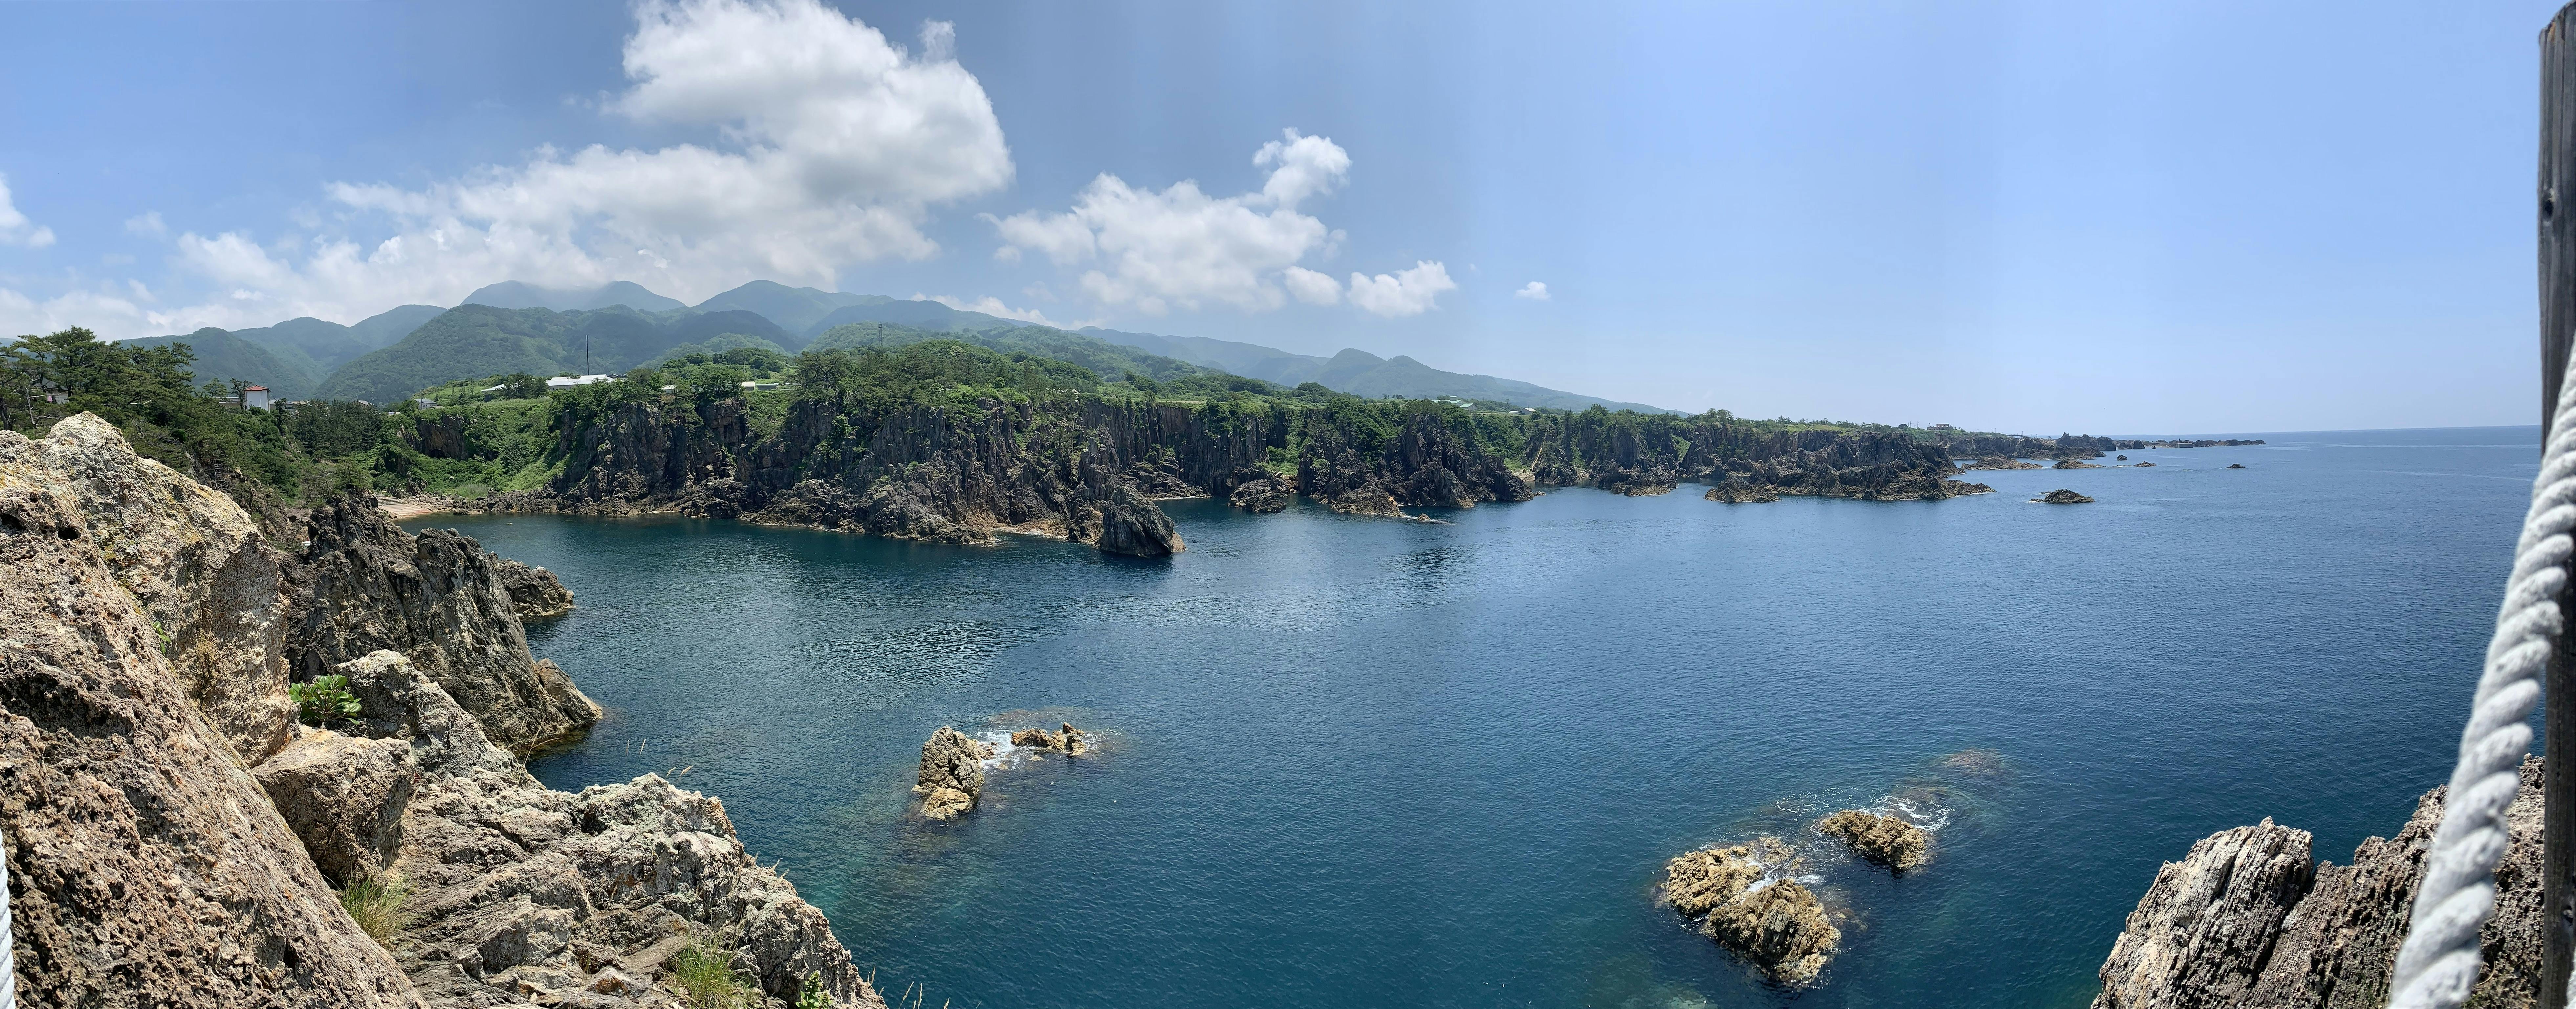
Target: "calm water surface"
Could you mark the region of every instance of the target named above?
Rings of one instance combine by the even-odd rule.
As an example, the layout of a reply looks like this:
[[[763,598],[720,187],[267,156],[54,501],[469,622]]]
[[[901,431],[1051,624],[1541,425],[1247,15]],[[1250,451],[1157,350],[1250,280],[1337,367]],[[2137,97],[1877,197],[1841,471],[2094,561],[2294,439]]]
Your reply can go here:
[[[1978,473],[2000,493],[1945,502],[1712,504],[1694,488],[1642,500],[1576,489],[1448,514],[1446,525],[1336,516],[1312,505],[1255,517],[1209,502],[1168,502],[1189,550],[1149,563],[1034,538],[974,549],[669,518],[438,517],[503,554],[550,567],[578,594],[580,610],[529,635],[611,713],[585,746],[537,765],[548,784],[569,790],[656,770],[722,796],[750,849],[784,867],[889,993],[917,986],[928,1006],[1770,1006],[1789,1001],[1650,901],[1663,861],[1689,848],[1769,831],[1811,842],[1817,889],[1849,910],[1843,952],[1799,1005],[2075,1006],[2155,868],[2209,832],[2268,816],[2317,832],[2319,854],[2341,862],[2366,835],[2391,833],[2446,771],[2538,454],[2536,428],[2272,434],[2269,447],[2129,452],[2158,468]],[[982,808],[947,826],[908,813],[919,743],[936,727],[1023,727],[1044,719],[1101,731],[1103,753],[994,771]],[[1821,812],[1902,797],[1942,826],[1933,868],[1898,881],[1839,860],[1800,827]],[[1961,773],[1941,758],[1971,748],[2000,753],[2002,774]],[[2023,503],[2058,486],[2100,499],[2081,508]]]

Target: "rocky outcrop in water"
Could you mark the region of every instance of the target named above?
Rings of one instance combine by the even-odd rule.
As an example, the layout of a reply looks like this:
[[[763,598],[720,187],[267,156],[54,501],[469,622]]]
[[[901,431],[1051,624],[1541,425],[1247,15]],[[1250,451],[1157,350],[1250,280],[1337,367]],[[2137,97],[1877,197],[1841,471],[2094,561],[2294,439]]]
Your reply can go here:
[[[1778,494],[1757,486],[1742,478],[1730,476],[1709,488],[1704,495],[1705,500],[1726,503],[1775,503],[1780,500]]]
[[[2038,464],[2007,456],[1993,455],[1982,457],[1974,463],[1959,467],[1963,470],[1976,471],[2030,470],[2044,468]]]
[[[278,587],[280,557],[237,503],[153,460],[137,456],[113,426],[93,415],[82,414],[60,421],[41,442],[0,430],[0,489],[62,489],[118,582],[143,608],[161,639],[159,648],[189,698],[243,758],[256,763],[286,744],[296,715],[286,692],[287,670],[282,644],[285,622]]]
[[[2135,464],[2134,468],[2152,468],[2157,466],[2158,464],[2151,461],[2142,461]]]
[[[1229,495],[1229,501],[1233,506],[1255,513],[1277,513],[1285,510],[1295,492],[1293,479],[1273,476],[1245,481],[1236,485]]]
[[[1085,734],[1068,723],[1062,723],[1061,731],[1052,733],[1039,729],[1022,730],[1011,735],[1012,746],[1041,751],[1064,753],[1069,756],[1081,755],[1089,750]]]
[[[447,529],[407,534],[369,500],[350,496],[314,509],[308,522],[309,547],[286,570],[293,604],[287,649],[300,679],[322,674],[339,664],[384,649],[404,654],[475,716],[494,744],[521,755],[580,737],[602,714],[558,667],[531,658],[514,600],[494,559],[473,540]]]
[[[89,513],[72,485],[28,486],[13,481],[0,496],[0,674],[0,838],[5,838],[21,1004],[32,1009],[153,1005],[177,1009],[415,1007],[422,1005],[391,956],[356,928],[229,741],[181,686],[186,675],[164,658],[155,622],[111,569]]]
[[[1732,493],[1711,500],[1758,500],[1760,496],[1802,495],[1877,500],[1943,499],[1992,489],[1947,478],[1957,471],[1942,443],[1918,438],[1906,431],[1768,430],[1713,415],[1691,417],[1618,415],[1589,412],[1533,420],[1523,459],[1539,486],[1593,486],[1622,493],[1658,493],[1680,482],[1700,482],[1716,490],[1733,482],[1752,488],[1752,493]]]
[[[1752,843],[1694,851],[1669,861],[1661,899],[1722,947],[1745,959],[1773,981],[1793,988],[1811,984],[1838,948],[1842,934],[1814,893],[1793,880],[1777,877],[1795,864],[1794,852],[1776,838],[1762,837]]]
[[[2223,468],[2230,469],[2245,469],[2246,467],[2240,463],[2233,463]]]
[[[492,555],[492,565],[503,590],[511,601],[513,611],[522,621],[554,618],[569,614],[575,607],[574,595],[547,569]]]
[[[1815,827],[1823,835],[1842,841],[1859,857],[1901,873],[1926,866],[1931,860],[1930,837],[1925,831],[1898,817],[1876,814],[1860,810],[1843,810],[1823,818]]]
[[[2062,504],[2076,504],[2095,503],[2095,499],[2068,489],[2056,489],[2048,492],[2040,498],[2031,499],[2035,503]]]
[[[2051,468],[2058,470],[2068,470],[2094,468],[2103,468],[2100,464],[2088,463],[2075,458],[2059,458]]]
[[[2397,948],[2403,940],[2427,851],[2442,812],[2447,787],[2423,795],[2412,818],[2391,839],[2365,839],[2346,866],[2312,863],[2310,833],[2264,822],[2219,832],[2195,844],[2180,862],[2165,864],[2129,919],[2100,972],[2104,988],[2093,1004],[2098,1009],[2178,1009],[2223,1006],[2265,1009],[2372,1009],[2384,1003]],[[2528,758],[2523,766],[2520,792],[2507,812],[2508,846],[2497,874],[2496,911],[2481,933],[2485,967],[2468,1004],[2506,1009],[2536,1005],[2540,967],[2542,780],[2540,759]]]
[[[933,820],[947,820],[971,810],[985,784],[981,761],[994,756],[993,747],[943,725],[924,744],[914,793],[923,795],[923,814]]]

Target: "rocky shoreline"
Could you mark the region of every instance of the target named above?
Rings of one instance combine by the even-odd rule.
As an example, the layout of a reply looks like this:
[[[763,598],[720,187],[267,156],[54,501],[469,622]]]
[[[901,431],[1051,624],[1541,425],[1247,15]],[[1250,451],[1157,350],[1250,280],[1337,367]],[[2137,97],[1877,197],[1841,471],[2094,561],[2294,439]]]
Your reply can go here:
[[[719,801],[651,775],[574,794],[549,790],[526,772],[523,754],[580,735],[600,714],[559,668],[529,655],[506,563],[452,532],[405,533],[367,499],[337,501],[304,520],[308,545],[283,551],[232,500],[133,452],[110,424],[84,414],[63,421],[42,441],[0,431],[0,652],[0,836],[6,836],[23,1006],[151,1005],[177,1007],[664,1007],[688,995],[669,962],[683,951],[724,958],[755,1005],[784,1009],[809,989],[837,1009],[885,1005],[814,907],[743,849]],[[395,893],[399,911],[365,932],[336,891]],[[297,698],[320,686],[335,691],[318,712]]]

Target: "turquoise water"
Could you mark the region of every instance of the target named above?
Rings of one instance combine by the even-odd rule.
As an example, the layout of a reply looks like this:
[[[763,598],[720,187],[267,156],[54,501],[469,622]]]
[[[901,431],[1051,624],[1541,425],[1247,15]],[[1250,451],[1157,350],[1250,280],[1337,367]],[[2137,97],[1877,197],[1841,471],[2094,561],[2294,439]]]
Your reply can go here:
[[[2268,816],[2317,832],[2319,854],[2341,861],[2365,835],[2391,833],[2447,768],[2538,453],[2535,428],[2275,434],[2269,447],[2129,452],[2159,468],[1978,473],[2000,493],[1943,502],[1712,504],[1695,488],[1641,500],[1576,489],[1449,514],[1447,525],[1337,516],[1311,505],[1255,517],[1209,502],[1167,502],[1189,550],[1165,561],[1133,561],[1041,539],[970,549],[674,518],[438,517],[501,553],[556,570],[581,609],[529,635],[611,713],[585,745],[536,767],[560,789],[662,771],[722,797],[750,848],[784,867],[889,994],[913,989],[928,1006],[1767,1006],[1789,1001],[1650,901],[1666,858],[1766,830],[1811,842],[1800,825],[1832,809],[1902,798],[1939,829],[1934,866],[1897,881],[1811,848],[1816,888],[1847,909],[1844,950],[1799,1005],[2074,1006],[2090,998],[2099,962],[2158,866],[2209,832]],[[1104,752],[993,771],[984,806],[955,824],[928,824],[907,812],[919,744],[935,727],[1023,727],[1044,718],[1100,731]],[[2001,773],[1962,772],[1942,758],[1970,748],[2000,753]],[[2096,496],[2091,507],[2023,503],[2056,486]]]

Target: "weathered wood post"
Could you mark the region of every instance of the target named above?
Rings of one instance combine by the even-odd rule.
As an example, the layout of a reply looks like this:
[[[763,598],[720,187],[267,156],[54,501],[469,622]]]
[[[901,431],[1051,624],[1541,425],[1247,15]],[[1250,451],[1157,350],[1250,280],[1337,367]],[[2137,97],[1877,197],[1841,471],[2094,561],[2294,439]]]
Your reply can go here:
[[[2543,440],[2547,442],[2572,344],[2576,344],[2576,209],[2566,205],[2576,197],[2576,3],[2569,3],[2541,33],[2541,129],[2537,201]],[[2554,645],[2545,681],[2544,929],[2540,1004],[2546,1009],[2565,1009],[2572,949],[2576,949],[2576,867],[2576,654],[2576,635],[2563,629]],[[2558,600],[2562,613],[2576,613],[2567,593]]]

